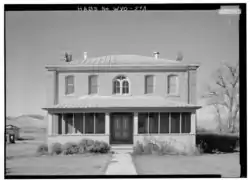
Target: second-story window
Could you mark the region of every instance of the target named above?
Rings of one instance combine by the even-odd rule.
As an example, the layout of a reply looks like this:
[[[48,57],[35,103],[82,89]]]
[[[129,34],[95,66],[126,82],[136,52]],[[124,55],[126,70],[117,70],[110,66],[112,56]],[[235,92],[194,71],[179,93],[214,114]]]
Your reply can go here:
[[[129,94],[129,87],[130,87],[128,78],[124,76],[117,76],[113,81],[113,94]]]
[[[66,76],[65,79],[65,94],[67,95],[75,93],[74,92],[74,76],[70,75],[71,76]]]
[[[97,94],[98,92],[98,76],[96,75],[92,75],[90,76],[89,77],[89,94]]]
[[[148,75],[146,76],[145,77],[145,94],[152,94],[154,91],[154,76],[152,75]]]
[[[167,92],[167,93],[171,95],[172,94],[178,94],[178,76],[176,75],[169,75],[168,77]]]

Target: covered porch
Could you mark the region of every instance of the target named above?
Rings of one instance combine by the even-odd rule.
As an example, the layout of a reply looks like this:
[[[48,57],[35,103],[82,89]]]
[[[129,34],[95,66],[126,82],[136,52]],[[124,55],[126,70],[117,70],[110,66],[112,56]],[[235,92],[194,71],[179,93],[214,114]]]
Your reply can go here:
[[[194,136],[196,132],[196,112],[194,109],[180,108],[153,108],[149,109],[145,108],[135,109],[117,109],[84,109],[56,109],[48,112],[48,139],[49,143],[58,142],[62,143],[71,142],[77,142],[84,138],[89,138],[89,139],[105,141],[109,144],[134,144],[138,141],[142,141],[148,137],[154,137],[158,139],[171,138],[176,138],[183,139],[184,136]]]

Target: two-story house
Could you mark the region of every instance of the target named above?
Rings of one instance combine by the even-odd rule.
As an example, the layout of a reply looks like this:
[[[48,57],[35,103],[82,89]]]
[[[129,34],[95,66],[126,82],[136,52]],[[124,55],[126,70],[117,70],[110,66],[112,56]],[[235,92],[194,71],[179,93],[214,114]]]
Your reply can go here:
[[[50,65],[46,66],[48,75],[47,94],[47,105],[45,109],[48,113],[48,144],[56,142],[64,143],[73,141],[77,142],[84,138],[89,138],[95,140],[101,140],[113,144],[134,144],[138,141],[143,141],[145,137],[153,137],[157,139],[167,141],[170,139],[185,145],[195,145],[196,123],[196,110],[201,107],[196,105],[196,71],[199,65],[195,64],[186,64],[180,61],[163,59],[159,58],[159,53],[156,53],[151,57],[136,55],[114,55],[92,58],[85,57],[80,61],[75,60],[61,65]]]

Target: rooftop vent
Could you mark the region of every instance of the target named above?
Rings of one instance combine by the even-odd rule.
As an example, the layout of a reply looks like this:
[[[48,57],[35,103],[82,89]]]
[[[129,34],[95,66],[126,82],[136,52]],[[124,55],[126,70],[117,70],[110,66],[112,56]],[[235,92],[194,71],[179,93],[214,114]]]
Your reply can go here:
[[[161,53],[157,52],[154,52],[153,55],[155,59],[158,59],[159,58],[159,54]]]
[[[84,56],[84,60],[88,59],[87,58],[87,52],[84,52],[83,55]]]

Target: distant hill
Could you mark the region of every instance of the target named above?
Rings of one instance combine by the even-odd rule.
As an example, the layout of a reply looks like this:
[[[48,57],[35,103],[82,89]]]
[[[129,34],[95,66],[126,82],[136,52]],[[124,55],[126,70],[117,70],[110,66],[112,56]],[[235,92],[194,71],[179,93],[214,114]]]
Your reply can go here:
[[[33,114],[26,114],[28,115],[23,115],[16,117],[6,117],[6,125],[12,125],[16,126],[20,128],[30,129],[42,128],[46,128],[47,126],[47,122],[46,118],[43,117],[45,116]]]

